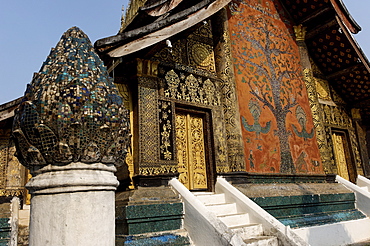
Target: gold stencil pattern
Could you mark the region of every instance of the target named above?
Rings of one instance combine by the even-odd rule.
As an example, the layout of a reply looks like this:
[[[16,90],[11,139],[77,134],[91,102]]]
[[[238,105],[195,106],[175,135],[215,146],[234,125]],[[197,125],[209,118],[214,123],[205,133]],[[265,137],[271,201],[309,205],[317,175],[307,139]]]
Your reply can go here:
[[[160,137],[160,159],[169,161],[174,159],[173,143],[172,138],[173,140],[172,133],[172,113],[171,102],[159,100],[159,115]]]
[[[8,151],[7,144],[5,141],[1,141],[3,142],[0,142],[1,146],[0,147],[0,175],[1,173],[0,182],[0,186],[1,188],[5,188],[6,176],[6,171],[7,161]]]
[[[153,58],[162,62],[175,63],[183,65],[195,67],[195,68],[215,73],[215,60],[213,48],[213,44],[211,24],[209,20],[206,21],[201,23],[192,28],[192,30],[187,34],[177,40],[171,40],[171,46],[164,48],[155,54]]]
[[[334,148],[334,144],[332,141],[332,137],[331,128],[344,129],[348,130],[349,136],[349,140],[353,153],[354,159],[357,169],[358,174],[363,173],[362,167],[362,163],[357,139],[356,134],[354,127],[353,122],[350,116],[347,112],[344,106],[336,105],[320,104],[324,114],[325,127],[329,153],[333,154]],[[337,173],[337,168],[333,160],[333,156],[330,163],[331,167],[330,172]]]
[[[178,154],[178,163],[179,181],[183,183],[189,190],[198,189],[206,189],[207,187],[206,165],[205,156],[203,126],[203,122],[202,118],[187,114],[176,114],[176,138]]]
[[[338,174],[339,175],[345,179],[349,180],[349,175],[347,167],[347,163],[345,154],[345,150],[343,136],[339,134],[335,133],[332,134],[332,135],[334,150],[335,156],[335,160],[337,164]]]
[[[153,175],[173,173],[177,173],[177,164],[175,160],[173,145],[173,137],[172,114],[173,110],[170,102],[162,100],[159,100],[158,95],[157,82],[158,84],[157,78],[149,77],[138,77],[139,89],[139,104],[138,102],[139,128],[138,136],[139,146],[138,150],[139,155],[138,166],[139,166],[137,175]]]
[[[170,173],[176,173],[177,171],[177,167],[173,165],[161,165],[158,167],[148,166],[146,167],[140,166],[139,171],[141,176],[142,175],[156,175]]]
[[[153,89],[143,87],[139,87],[139,98],[141,99],[139,102],[139,115],[141,115],[139,136],[141,145],[141,152],[140,150],[141,161],[147,163],[155,163],[158,158],[159,154],[158,148],[159,144],[159,140],[157,136],[159,136],[158,128],[157,99],[157,91]],[[144,79],[143,77],[139,79]]]
[[[349,136],[349,140],[357,168],[357,173],[359,174],[363,173],[361,165],[362,162],[359,150],[359,145],[351,116],[347,112],[345,108],[345,102],[331,86],[330,86],[328,81],[322,78],[323,74],[315,63],[311,60],[310,61],[312,65],[312,70],[315,75],[314,79],[318,97],[321,101],[319,108],[320,112],[322,112],[322,117],[324,124],[326,143],[321,145],[318,138],[320,153],[322,157],[324,156],[325,161],[324,165],[326,173],[337,173],[338,170],[334,160],[334,155],[335,149],[331,130],[333,127],[337,129],[347,129]]]
[[[315,77],[314,79],[315,81],[318,97],[319,99],[324,100],[331,101],[332,99],[330,94],[330,90],[329,86],[328,81],[318,78]]]
[[[310,105],[313,118],[313,122],[315,127],[316,135],[318,146],[324,169],[325,173],[331,172],[332,160],[330,153],[330,150],[327,143],[327,138],[325,132],[324,121],[323,116],[323,112],[318,101],[318,97],[316,85],[311,69],[305,68],[303,71],[304,75],[304,79],[306,86]]]
[[[129,89],[127,84],[119,84],[117,83],[115,84],[121,97],[122,97],[123,104],[125,107],[129,112],[130,121],[130,125],[133,126],[133,114],[132,97]],[[134,162],[133,155],[134,157],[133,145],[133,141],[131,141],[130,146],[126,155],[125,161],[128,167],[129,175],[129,176],[131,180],[134,174]],[[130,129],[131,135],[132,137],[134,133],[132,127]],[[132,189],[135,187],[132,185],[128,188]]]
[[[194,41],[190,41],[188,42],[189,46],[189,52],[188,50],[189,55],[190,65],[194,65],[197,67],[210,70],[211,71],[215,71],[214,64],[214,57],[213,50],[211,45],[203,44],[199,42]]]
[[[25,193],[24,182],[25,184],[25,169],[14,155],[16,150],[14,145],[9,143],[10,131],[1,130],[0,133],[0,192],[0,196],[15,196],[24,195]]]
[[[177,114],[176,117],[176,141],[177,151],[178,163],[179,181],[185,186],[189,189],[190,186],[189,183],[188,162],[189,164],[188,155],[188,142],[186,124],[186,115]]]
[[[212,106],[216,106],[220,105],[220,97],[217,89],[215,84],[209,78],[205,78],[191,74],[187,75],[187,76],[181,72],[180,76],[172,69],[165,74],[165,79],[167,86],[167,88],[164,93],[166,97],[174,99],[181,100],[188,102],[204,104]]]

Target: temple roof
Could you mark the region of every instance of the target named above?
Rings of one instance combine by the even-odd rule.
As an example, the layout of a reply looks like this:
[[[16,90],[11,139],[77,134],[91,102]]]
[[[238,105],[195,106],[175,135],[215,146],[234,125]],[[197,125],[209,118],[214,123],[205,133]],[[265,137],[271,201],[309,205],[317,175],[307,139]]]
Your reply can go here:
[[[0,105],[0,129],[11,129],[12,124],[15,113],[16,108],[18,107],[22,100],[22,97],[21,97]]]
[[[101,39],[96,41],[95,47],[99,53],[107,54],[111,57],[121,57],[135,52],[164,40],[180,32],[189,28],[203,20],[211,16],[228,4],[232,0],[202,0],[195,4],[190,0],[175,0],[169,1],[154,0],[150,1],[146,1],[146,4],[138,9],[134,19],[129,21],[124,30],[113,36]],[[167,3],[166,8],[162,7],[164,3]],[[162,15],[157,16],[158,13]]]
[[[323,74],[314,74],[329,81],[334,88],[348,105],[352,107],[360,107],[365,121],[370,118],[370,105],[368,106],[370,98],[370,65],[365,55],[353,36],[361,30],[360,26],[356,23],[341,0],[313,0],[309,1],[293,0],[282,0],[282,2],[294,21],[307,27],[306,44],[311,57],[322,73]]]
[[[323,78],[328,80],[350,106],[361,107],[366,119],[370,119],[370,106],[366,106],[370,101],[370,65],[365,55],[352,35],[358,33],[361,29],[352,17],[341,0],[280,0],[295,25],[301,24],[307,27],[306,42],[311,57],[322,73]],[[136,7],[136,12],[130,14],[131,19],[126,21],[126,27],[116,35],[98,40],[95,44],[95,48],[102,54],[112,57],[121,57],[133,53],[170,37],[212,15],[216,12],[216,7],[213,12],[211,6],[223,7],[231,1],[225,0],[203,0],[194,5],[190,0],[140,0],[131,2],[141,2],[141,7]],[[158,16],[150,13],[163,14]],[[167,6],[167,10],[162,6]]]

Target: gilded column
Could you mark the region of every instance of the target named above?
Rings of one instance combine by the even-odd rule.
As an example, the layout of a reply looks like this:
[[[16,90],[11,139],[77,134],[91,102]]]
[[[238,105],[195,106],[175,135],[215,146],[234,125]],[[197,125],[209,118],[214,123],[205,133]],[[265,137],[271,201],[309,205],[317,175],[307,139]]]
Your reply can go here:
[[[128,112],[122,105],[122,100],[108,75],[107,71],[87,37],[79,28],[73,27],[63,34],[62,38],[47,58],[39,72],[35,74],[25,93],[24,99],[19,108],[13,124],[13,136],[17,149],[17,155],[22,164],[28,168],[33,176],[26,185],[32,196],[31,201],[30,234],[29,242],[30,246],[49,245],[82,245],[111,246],[115,245],[115,200],[114,195],[118,182],[114,174],[117,165],[123,165],[125,156],[130,140]]]
[[[215,28],[213,28],[215,40],[215,46],[216,68],[218,77],[221,78],[222,102],[223,106],[226,130],[226,138],[228,150],[228,160],[229,166],[222,170],[218,168],[217,172],[242,171],[246,171],[241,129],[240,118],[235,79],[231,54],[231,50],[230,39],[228,29],[228,22],[226,10],[223,9],[214,16],[213,23],[215,24]]]
[[[303,71],[303,77],[306,85],[308,96],[313,118],[313,122],[315,127],[317,141],[325,173],[333,173],[335,170],[331,170],[330,159],[330,152],[327,146],[328,146],[325,131],[323,117],[323,113],[321,109],[317,94],[315,81],[313,75],[312,69],[305,41],[306,27],[299,25],[294,27],[294,33],[295,31],[297,45],[298,45],[301,58],[301,63]]]
[[[359,108],[352,108],[351,112],[354,126],[356,135],[357,136],[357,140],[359,147],[361,159],[362,167],[357,167],[358,171],[357,169],[358,174],[367,176],[368,178],[370,175],[370,170],[369,157],[367,148],[366,137],[366,132],[363,127],[362,124],[362,120]]]

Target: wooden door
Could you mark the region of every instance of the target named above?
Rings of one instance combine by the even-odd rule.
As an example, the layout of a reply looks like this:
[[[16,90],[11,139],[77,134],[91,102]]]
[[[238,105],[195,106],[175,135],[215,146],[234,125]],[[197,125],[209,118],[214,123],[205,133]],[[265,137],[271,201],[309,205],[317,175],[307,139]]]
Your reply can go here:
[[[200,115],[183,112],[178,112],[176,115],[176,140],[178,163],[179,181],[185,185],[190,190],[198,190],[207,189],[207,176],[205,143],[204,130],[204,118]]]
[[[338,175],[352,182],[355,182],[356,175],[356,171],[353,165],[353,163],[350,152],[349,143],[345,132],[339,131],[334,131],[332,132],[332,136],[334,151],[335,160],[337,167],[338,171]]]

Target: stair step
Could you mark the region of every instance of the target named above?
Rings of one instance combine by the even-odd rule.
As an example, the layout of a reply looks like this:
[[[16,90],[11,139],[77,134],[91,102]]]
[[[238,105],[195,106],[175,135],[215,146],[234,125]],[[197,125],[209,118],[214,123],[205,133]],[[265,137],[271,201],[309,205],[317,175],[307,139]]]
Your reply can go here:
[[[210,205],[226,203],[225,198],[225,194],[221,193],[223,194],[216,194],[208,195],[210,194],[201,195],[197,195],[197,198],[206,205]]]
[[[306,227],[320,225],[336,223],[338,222],[354,220],[366,218],[366,216],[360,211],[356,209],[349,210],[344,210],[331,212],[321,213],[304,214],[300,216],[294,216],[283,218],[279,218],[280,222],[287,226],[289,225],[292,228]]]
[[[245,245],[248,246],[279,246],[277,238],[273,236],[260,236],[258,237],[252,238],[244,240]]]
[[[207,195],[211,195],[216,194],[214,192],[202,191],[193,191],[192,194],[197,197],[200,196]]]
[[[249,215],[246,213],[238,213],[240,214],[235,214],[220,216],[217,217],[229,227],[233,227],[238,226],[245,225],[249,224]]]
[[[247,240],[248,239],[257,237],[263,235],[263,228],[261,224],[249,224],[247,225],[243,225],[239,226],[229,227],[234,233],[239,234],[243,240]]]
[[[245,246],[278,246],[278,242],[276,237],[268,236],[263,236],[263,226],[260,224],[250,224],[249,213],[238,213],[236,203],[226,203],[225,195],[224,193],[218,194],[211,192],[192,192],[194,196],[206,206],[208,210],[216,214],[217,217],[234,233],[239,235],[243,241]]]
[[[206,206],[210,211],[214,213],[218,216],[229,215],[233,214],[237,214],[237,210],[236,205],[235,203],[222,203],[224,204],[220,204],[206,205]]]

